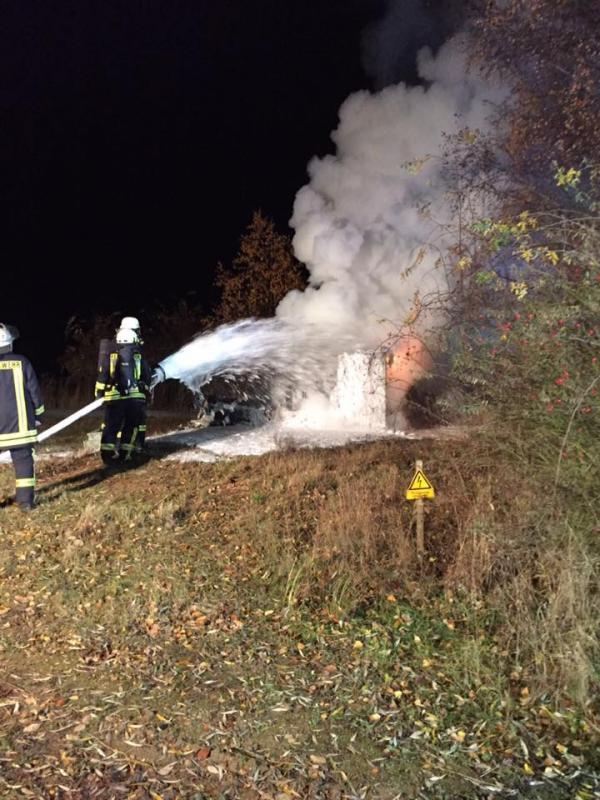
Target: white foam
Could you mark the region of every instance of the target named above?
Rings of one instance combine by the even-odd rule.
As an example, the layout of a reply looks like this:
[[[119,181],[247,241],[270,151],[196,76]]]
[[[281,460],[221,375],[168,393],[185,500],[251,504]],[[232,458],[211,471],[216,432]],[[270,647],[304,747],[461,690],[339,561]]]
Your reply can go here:
[[[386,392],[385,369],[383,357],[379,353],[358,352],[344,354],[339,358],[336,387],[333,394],[332,401],[345,425],[372,431],[383,431],[386,427]]]
[[[381,353],[360,351],[341,354],[338,359],[336,382],[332,392],[327,396],[320,393],[310,393],[300,403],[298,408],[282,413],[280,422],[282,431],[308,432],[315,430],[342,433],[352,432],[366,434],[376,433],[383,434],[386,430],[386,378],[384,358]]]

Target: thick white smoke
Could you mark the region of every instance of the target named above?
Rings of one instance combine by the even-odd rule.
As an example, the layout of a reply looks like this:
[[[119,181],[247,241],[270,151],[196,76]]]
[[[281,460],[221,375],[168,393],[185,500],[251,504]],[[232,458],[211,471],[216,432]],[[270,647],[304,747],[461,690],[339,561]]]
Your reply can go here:
[[[235,323],[201,336],[162,363],[166,376],[180,379],[195,391],[214,375],[268,376],[286,381],[283,395],[295,390],[309,396],[297,415],[303,425],[330,427],[340,415],[341,403],[323,401],[331,392],[339,354],[347,350],[372,349],[397,332],[411,331],[423,335],[440,321],[439,299],[448,289],[444,258],[456,239],[456,228],[441,156],[446,138],[464,129],[485,131],[492,104],[498,103],[503,92],[466,69],[466,39],[459,35],[448,41],[434,57],[427,48],[420,51],[417,64],[421,85],[392,85],[377,93],[359,92],[348,98],[340,110],[340,124],[332,136],[337,153],[310,161],[310,183],[297,193],[291,225],[295,228],[295,254],[310,270],[310,283],[307,290],[290,292],[279,305],[276,319]]]
[[[428,49],[420,50],[417,69],[423,85],[409,87],[402,83],[373,94],[363,90],[349,97],[341,107],[339,128],[331,135],[338,151],[334,155],[313,159],[309,166],[310,183],[297,193],[291,225],[295,229],[294,246],[298,259],[306,264],[310,272],[310,285],[304,292],[294,291],[286,296],[277,310],[278,317],[291,323],[317,325],[325,334],[346,333],[359,334],[365,347],[373,346],[404,325],[421,304],[426,307],[448,286],[440,258],[451,243],[451,206],[442,175],[441,157],[445,134],[452,135],[463,129],[485,130],[492,103],[498,102],[500,90],[466,69],[466,40],[461,34],[446,43],[434,58]],[[432,317],[422,313],[419,323],[423,327],[432,325]]]

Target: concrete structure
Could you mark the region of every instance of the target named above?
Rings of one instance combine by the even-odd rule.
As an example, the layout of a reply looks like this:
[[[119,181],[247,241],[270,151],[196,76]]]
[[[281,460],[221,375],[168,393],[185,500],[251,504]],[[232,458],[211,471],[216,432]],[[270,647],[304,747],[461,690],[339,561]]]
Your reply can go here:
[[[384,357],[380,353],[365,352],[343,353],[338,360],[337,381],[332,398],[332,404],[344,427],[360,429],[365,431],[382,432],[387,429],[386,386],[386,369]]]
[[[389,430],[400,431],[407,427],[404,412],[406,396],[411,387],[434,367],[432,358],[424,343],[416,337],[407,335],[399,338],[393,349],[384,354],[380,352],[363,352],[345,353],[339,357],[336,384],[332,397],[332,406],[343,427],[373,432]]]

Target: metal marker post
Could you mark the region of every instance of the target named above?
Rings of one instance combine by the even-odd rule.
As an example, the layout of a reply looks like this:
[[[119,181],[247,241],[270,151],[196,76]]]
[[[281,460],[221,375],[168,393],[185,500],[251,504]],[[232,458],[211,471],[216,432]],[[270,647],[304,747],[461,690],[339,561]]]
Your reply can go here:
[[[435,491],[432,484],[423,472],[423,462],[420,460],[416,460],[414,475],[406,492],[406,496],[407,500],[415,502],[416,525],[417,554],[420,564],[425,552],[424,529],[424,499],[435,499]]]
[[[419,561],[421,561],[423,557],[425,549],[424,544],[424,501],[421,497],[415,500],[416,522],[416,531],[417,553]],[[423,464],[422,460],[416,460],[416,471],[423,471]]]

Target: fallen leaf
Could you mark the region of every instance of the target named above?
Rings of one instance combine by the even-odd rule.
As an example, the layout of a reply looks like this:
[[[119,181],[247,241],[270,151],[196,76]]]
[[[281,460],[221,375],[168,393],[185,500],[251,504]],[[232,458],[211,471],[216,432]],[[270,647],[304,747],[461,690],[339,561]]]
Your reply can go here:
[[[26,726],[23,730],[23,732],[27,734],[31,733],[35,733],[40,727],[41,724],[39,723],[34,722]]]

